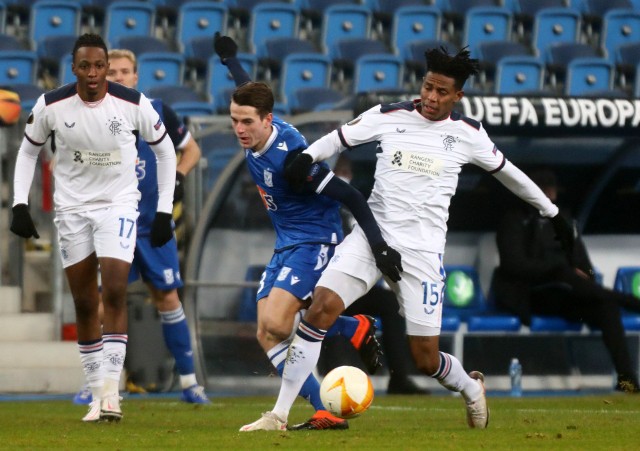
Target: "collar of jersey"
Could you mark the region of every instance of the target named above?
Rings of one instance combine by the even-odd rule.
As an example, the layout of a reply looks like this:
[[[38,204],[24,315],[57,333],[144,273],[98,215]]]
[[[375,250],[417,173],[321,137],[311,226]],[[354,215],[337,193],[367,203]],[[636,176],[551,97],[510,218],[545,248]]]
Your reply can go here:
[[[272,125],[272,132],[264,147],[263,148],[259,150],[255,150],[252,154],[254,157],[258,157],[262,155],[267,152],[267,150],[271,147],[273,143],[276,139],[278,135],[278,131],[275,125]]]

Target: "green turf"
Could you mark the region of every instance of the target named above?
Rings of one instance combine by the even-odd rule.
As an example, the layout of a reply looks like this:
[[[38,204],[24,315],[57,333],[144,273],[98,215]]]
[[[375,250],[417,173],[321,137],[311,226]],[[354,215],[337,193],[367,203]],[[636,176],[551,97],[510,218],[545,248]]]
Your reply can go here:
[[[558,449],[590,450],[595,449],[631,450],[640,448],[640,396],[612,394],[599,396],[536,398],[489,398],[492,419],[488,430],[467,429],[463,404],[460,398],[445,396],[378,396],[370,410],[358,418],[350,420],[350,429],[345,431],[266,432],[238,433],[239,427],[256,419],[273,405],[274,397],[214,398],[211,406],[191,406],[169,399],[129,399],[123,403],[124,419],[118,424],[83,424],[80,420],[87,408],[77,406],[68,401],[0,402],[0,449],[27,448],[106,449],[127,450],[155,448],[160,449],[209,449],[240,450],[283,449],[312,450],[391,449],[395,450]],[[291,423],[305,420],[312,412],[303,402],[297,402],[290,416]]]

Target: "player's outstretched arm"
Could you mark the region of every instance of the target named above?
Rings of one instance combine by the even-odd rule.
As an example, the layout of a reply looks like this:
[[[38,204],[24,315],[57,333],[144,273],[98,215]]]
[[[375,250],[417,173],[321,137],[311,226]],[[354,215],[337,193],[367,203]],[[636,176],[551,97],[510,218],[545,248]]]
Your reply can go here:
[[[238,47],[235,41],[231,37],[221,35],[217,31],[214,38],[214,49],[220,58],[222,63],[227,66],[235,82],[236,86],[240,86],[251,81],[251,77],[249,75],[242,67],[239,60],[237,58],[237,53]]]
[[[320,193],[338,201],[345,205],[351,212],[366,236],[373,253],[377,266],[384,275],[388,277],[391,281],[396,282],[400,280],[402,270],[401,255],[394,249],[389,246],[383,238],[378,225],[363,195],[355,188],[337,177],[333,176],[325,186]]]

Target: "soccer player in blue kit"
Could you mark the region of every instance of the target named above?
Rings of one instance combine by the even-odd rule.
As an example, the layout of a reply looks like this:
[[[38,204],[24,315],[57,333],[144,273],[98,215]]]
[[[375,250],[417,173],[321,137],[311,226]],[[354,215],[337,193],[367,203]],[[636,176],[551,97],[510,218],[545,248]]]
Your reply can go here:
[[[274,95],[267,84],[251,81],[236,57],[237,44],[229,37],[216,35],[214,46],[223,63],[228,67],[238,87],[232,95],[230,114],[234,131],[245,152],[247,165],[276,231],[275,253],[262,275],[257,296],[258,325],[257,338],[272,363],[281,375],[293,335],[304,309],[308,305],[317,280],[333,255],[335,247],[343,238],[338,202],[344,203],[351,211],[366,235],[380,270],[392,280],[398,280],[402,271],[400,255],[386,244],[362,194],[335,176],[325,163],[315,164],[302,190],[293,190],[284,177],[284,169],[288,161],[308,147],[306,140],[294,127],[273,115]],[[374,335],[375,328],[371,317],[360,315],[353,318],[341,316],[328,333],[350,337],[352,344],[358,349],[370,372],[375,371],[379,365],[380,348]],[[309,375],[301,387],[299,394],[310,401],[317,412],[307,421],[290,429],[348,429],[347,421],[334,416],[325,410],[319,396],[319,383],[313,375]],[[254,430],[252,424],[245,426],[242,430]]]
[[[142,138],[137,141],[138,156],[136,166],[136,171],[141,198],[138,205],[137,236],[134,257],[128,279],[129,284],[142,278],[150,291],[153,302],[159,313],[165,343],[175,360],[182,390],[181,400],[188,403],[205,404],[209,403],[203,387],[197,383],[188,325],[177,290],[183,286],[180,274],[178,251],[175,237],[161,247],[153,247],[150,242],[150,229],[158,199],[156,159],[148,144]],[[182,200],[184,178],[198,163],[201,153],[200,148],[176,113],[159,99],[150,99],[153,107],[161,117],[175,149],[182,153],[176,168],[176,186],[174,192],[174,203]],[[135,89],[138,81],[137,62],[135,54],[127,49],[113,49],[109,51],[109,68],[107,72],[107,80]],[[75,404],[91,403],[91,392],[83,388],[74,399]]]

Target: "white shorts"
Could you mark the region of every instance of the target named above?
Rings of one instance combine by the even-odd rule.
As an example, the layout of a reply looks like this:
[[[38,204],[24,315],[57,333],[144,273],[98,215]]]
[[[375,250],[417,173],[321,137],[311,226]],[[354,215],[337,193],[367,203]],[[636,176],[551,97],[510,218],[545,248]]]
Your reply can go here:
[[[139,213],[135,208],[126,206],[115,206],[75,213],[58,213],[54,221],[58,231],[58,239],[63,266],[65,268],[82,261],[94,252],[99,257],[111,257],[131,263],[133,259],[137,234],[136,223]]]
[[[445,275],[441,254],[429,252],[422,252],[395,247],[401,253],[403,270],[400,281],[396,283],[386,280],[396,295],[400,306],[400,314],[405,317],[408,335],[419,336],[435,336],[440,334]],[[365,236],[359,226],[354,229],[336,249],[334,255],[317,284],[335,291],[343,300],[346,308],[371,289],[377,282],[381,276]]]

